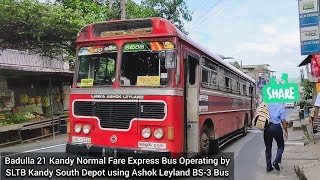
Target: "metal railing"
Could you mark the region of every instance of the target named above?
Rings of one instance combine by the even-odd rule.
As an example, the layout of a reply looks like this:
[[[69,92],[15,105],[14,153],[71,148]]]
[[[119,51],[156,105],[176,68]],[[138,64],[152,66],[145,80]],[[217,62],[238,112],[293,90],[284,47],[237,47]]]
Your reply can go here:
[[[0,132],[0,146],[3,146],[16,143],[23,143],[25,142],[34,140],[39,139],[53,135],[53,133],[57,134],[62,133],[67,133],[67,124],[69,120],[68,115],[59,115],[61,116],[56,116],[52,118],[54,119],[49,118],[44,120],[32,122],[29,122],[14,126],[17,128],[8,128],[8,131],[4,131]],[[63,130],[65,127],[65,131]]]

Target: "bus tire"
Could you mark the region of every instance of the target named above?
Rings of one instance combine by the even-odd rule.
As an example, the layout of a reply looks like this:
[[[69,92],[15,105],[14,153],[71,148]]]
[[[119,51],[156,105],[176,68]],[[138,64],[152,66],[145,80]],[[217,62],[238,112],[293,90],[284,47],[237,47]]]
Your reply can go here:
[[[244,127],[242,129],[242,136],[246,136],[248,131],[248,124],[247,115],[244,122]]]
[[[210,144],[210,150],[209,155],[216,154],[217,154],[219,150],[218,141],[217,139],[211,139]]]
[[[210,135],[210,130],[206,124],[204,124],[201,131],[200,136],[200,152],[201,156],[207,157],[208,156],[212,154],[214,154],[218,152],[218,145],[217,140],[211,139],[209,133]]]
[[[201,156],[208,156],[210,152],[210,141],[209,130],[206,124],[204,124],[201,130],[200,137],[200,150]]]

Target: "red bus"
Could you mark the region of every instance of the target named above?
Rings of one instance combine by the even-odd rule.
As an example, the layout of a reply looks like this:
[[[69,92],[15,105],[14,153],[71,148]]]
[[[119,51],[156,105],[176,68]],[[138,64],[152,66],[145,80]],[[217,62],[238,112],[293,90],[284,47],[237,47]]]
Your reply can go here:
[[[143,156],[163,156],[174,157],[186,153],[188,157],[197,154],[208,154],[216,151],[227,142],[241,135],[246,135],[255,107],[255,89],[256,85],[254,80],[213,53],[200,46],[186,36],[167,20],[160,18],[149,18],[147,19],[119,20],[106,22],[93,23],[82,28],[77,36],[77,53],[74,80],[70,93],[70,121],[68,125],[69,139],[66,149],[67,153],[92,156],[118,156],[122,155]]]

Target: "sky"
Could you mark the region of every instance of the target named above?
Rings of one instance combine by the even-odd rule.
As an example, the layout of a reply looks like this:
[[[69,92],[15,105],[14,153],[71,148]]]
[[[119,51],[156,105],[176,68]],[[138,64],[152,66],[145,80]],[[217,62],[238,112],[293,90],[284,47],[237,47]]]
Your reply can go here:
[[[257,64],[270,64],[272,70],[276,71],[277,78],[280,78],[282,73],[288,73],[290,79],[300,77],[300,68],[297,67],[306,56],[301,56],[300,51],[299,18],[298,11],[298,1],[296,0],[211,0],[185,0],[189,8],[192,12],[193,21],[185,23],[185,27],[192,39],[201,44],[209,50],[215,53],[234,58],[238,61],[242,61],[242,65]],[[139,0],[134,1],[139,2]]]
[[[193,21],[185,24],[190,37],[196,41],[201,43],[210,50],[218,54],[233,57],[244,64],[270,64],[272,70],[276,71],[277,78],[280,78],[282,73],[288,73],[289,78],[298,78],[300,75],[300,68],[297,67],[305,57],[300,54],[299,16],[298,11],[298,1],[294,0],[226,0],[185,0],[189,7],[193,12]]]
[[[299,78],[301,68],[297,67],[306,56],[302,56],[300,50],[299,20],[298,7],[298,0],[203,0],[185,0],[189,8],[193,12],[192,16],[193,20],[185,23],[185,27],[192,39],[201,44],[209,50],[215,53],[234,58],[238,61],[242,61],[242,65],[261,64],[270,64],[271,70],[276,71],[277,78],[280,78],[282,73],[288,73],[289,78]],[[134,0],[136,2],[140,4],[141,0]]]

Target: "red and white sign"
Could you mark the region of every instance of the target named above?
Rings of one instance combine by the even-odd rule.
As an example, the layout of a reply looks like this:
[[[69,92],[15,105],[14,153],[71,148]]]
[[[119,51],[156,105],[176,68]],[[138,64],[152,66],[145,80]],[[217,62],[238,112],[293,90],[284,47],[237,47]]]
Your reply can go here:
[[[313,56],[312,54],[311,63],[311,74],[316,77],[320,76],[320,54],[314,54]]]

